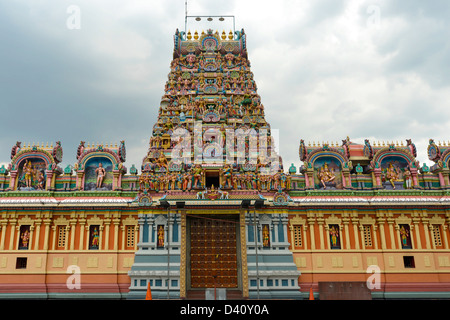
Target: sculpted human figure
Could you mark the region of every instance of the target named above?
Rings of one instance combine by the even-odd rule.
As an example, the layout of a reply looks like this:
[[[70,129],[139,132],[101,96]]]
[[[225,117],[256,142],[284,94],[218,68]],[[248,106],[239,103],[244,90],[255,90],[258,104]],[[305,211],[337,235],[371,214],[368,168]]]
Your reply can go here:
[[[27,189],[28,187],[29,189],[32,185],[32,175],[33,171],[32,168],[31,164],[32,165],[31,161],[27,161],[24,165],[25,176],[24,176]]]
[[[163,225],[159,225],[158,230],[158,245],[156,246],[160,247],[163,247],[164,245],[164,227]]]
[[[36,174],[37,178],[37,186],[38,190],[43,190],[44,186],[44,176],[41,171],[38,170]]]
[[[142,192],[145,188],[146,189],[145,183],[146,181],[146,176],[143,172],[139,178],[139,183],[140,189]]]
[[[101,187],[105,176],[106,175],[106,171],[103,167],[102,163],[99,163],[99,166],[95,171],[97,175],[97,182],[96,187],[99,188]]]
[[[409,189],[412,187],[411,184],[411,173],[408,168],[405,168],[404,175],[405,180],[406,184],[406,188]]]
[[[320,170],[318,174],[319,179],[324,189],[326,189],[326,184],[327,182],[331,182],[335,180],[335,175],[332,169],[331,172],[328,168],[328,165],[325,163],[324,165]]]
[[[24,247],[28,248],[29,238],[30,240],[30,234],[27,228],[21,235],[20,238],[21,236],[22,243],[22,247]]]
[[[166,169],[166,173],[168,170],[168,163],[167,159],[162,151],[159,157],[156,161],[156,163],[160,168],[163,167]]]
[[[194,169],[193,175],[194,177],[194,188],[198,187],[198,184],[200,184],[200,188],[202,186],[202,182],[203,170],[201,166],[202,165],[197,164]]]
[[[394,189],[395,189],[395,185],[394,182],[399,179],[399,174],[398,169],[394,167],[392,163],[391,162],[386,170],[386,178],[391,184],[393,188]]]
[[[225,164],[224,168],[222,170],[223,176],[222,187],[226,187],[231,188],[232,186],[232,170],[229,164]]]

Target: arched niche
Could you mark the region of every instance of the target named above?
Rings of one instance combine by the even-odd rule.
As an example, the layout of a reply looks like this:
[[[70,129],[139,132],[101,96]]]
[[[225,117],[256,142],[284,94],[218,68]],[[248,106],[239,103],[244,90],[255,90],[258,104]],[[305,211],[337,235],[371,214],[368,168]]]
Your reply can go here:
[[[309,183],[309,188],[320,189],[343,189],[350,188],[351,186],[350,174],[351,164],[342,153],[332,150],[321,150],[309,154],[307,161],[309,165],[306,173],[307,177],[305,181]]]
[[[47,190],[53,190],[55,185],[55,180],[56,174],[63,172],[57,165],[57,163],[51,154],[37,146],[33,146],[32,148],[25,148],[14,155],[11,161],[10,170],[10,189],[13,190],[24,191]]]
[[[48,165],[48,162],[46,158],[38,155],[36,156],[32,156],[24,157],[18,164],[18,169],[16,186],[16,190],[23,191],[41,190],[45,190],[47,174],[46,173]]]
[[[392,189],[404,189],[417,187],[418,183],[417,177],[418,163],[409,151],[401,149],[390,148],[381,150],[375,155],[373,160],[370,165],[373,173],[374,185],[379,188]]]
[[[90,157],[85,161],[83,166],[84,170],[84,177],[83,182],[85,191],[94,190],[104,191],[109,190],[113,190],[113,182],[114,178],[112,173],[114,166],[112,160],[108,157],[99,155]],[[103,179],[101,182],[98,177],[103,174]],[[104,172],[100,172],[100,170]]]

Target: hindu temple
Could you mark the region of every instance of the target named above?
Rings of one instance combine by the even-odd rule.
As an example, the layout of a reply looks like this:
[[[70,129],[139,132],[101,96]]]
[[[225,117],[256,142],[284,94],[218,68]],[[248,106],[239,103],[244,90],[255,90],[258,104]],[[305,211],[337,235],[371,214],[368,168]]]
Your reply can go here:
[[[283,164],[282,156],[275,151],[275,143],[248,57],[245,31],[221,32],[210,29],[202,32],[176,31],[173,37],[174,48],[166,83],[161,85],[162,96],[157,120],[148,139],[148,150],[140,164],[126,167],[126,141],[105,144],[81,141],[71,165],[61,168],[64,143],[38,144],[12,141],[11,162],[0,170],[0,299],[144,299],[150,287],[154,299],[265,299],[322,299],[436,299],[450,297],[450,251],[449,247],[450,201],[450,143],[429,140],[428,153],[432,166],[419,163],[414,142],[408,138],[401,142],[354,141],[349,137],[341,137],[341,143],[306,142],[298,137],[300,167]]]

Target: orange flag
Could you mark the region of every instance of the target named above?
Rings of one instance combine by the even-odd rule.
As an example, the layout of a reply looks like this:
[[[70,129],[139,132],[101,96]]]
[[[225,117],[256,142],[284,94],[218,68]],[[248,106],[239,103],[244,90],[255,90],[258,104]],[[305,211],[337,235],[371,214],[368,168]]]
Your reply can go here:
[[[312,287],[310,289],[309,300],[314,300],[314,297]]]
[[[151,291],[150,282],[148,282],[148,284],[146,296],[145,300],[152,300],[152,296]]]

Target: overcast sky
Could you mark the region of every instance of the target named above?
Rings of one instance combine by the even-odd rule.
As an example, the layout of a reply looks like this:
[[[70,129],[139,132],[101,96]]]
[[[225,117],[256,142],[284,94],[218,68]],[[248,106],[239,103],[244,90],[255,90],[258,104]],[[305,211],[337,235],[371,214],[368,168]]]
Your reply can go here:
[[[418,161],[431,164],[425,153],[429,139],[450,141],[450,89],[449,63],[450,59],[450,0],[325,1],[197,0],[188,2],[188,15],[234,15],[236,30],[244,28],[247,35],[248,56],[271,129],[279,129],[280,150],[286,171],[292,162],[298,168],[301,163],[298,156],[299,141],[340,141],[349,136],[353,142],[363,143],[366,138],[372,141],[404,141],[411,138],[418,148]],[[62,167],[76,162],[76,148],[81,140],[88,142],[115,142],[126,140],[128,169],[133,163],[139,168],[146,153],[172,58],[175,29],[184,30],[185,18],[185,0],[88,0],[39,0],[0,0],[0,7],[0,163],[9,163],[11,147],[19,140],[25,143],[61,141],[64,152]],[[228,32],[233,26],[228,18],[222,27]],[[189,20],[188,29],[197,30],[196,20]]]

